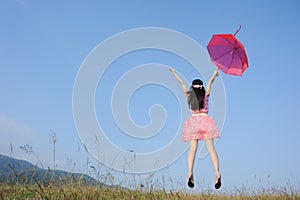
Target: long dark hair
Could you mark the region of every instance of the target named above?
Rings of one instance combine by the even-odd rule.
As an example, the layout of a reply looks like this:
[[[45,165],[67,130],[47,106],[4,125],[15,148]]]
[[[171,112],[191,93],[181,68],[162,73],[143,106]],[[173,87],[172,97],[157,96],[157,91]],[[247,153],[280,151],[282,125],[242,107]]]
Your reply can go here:
[[[195,110],[200,110],[204,107],[205,91],[206,93],[204,86],[203,87],[203,83],[200,79],[196,79],[194,80],[193,80],[192,84],[188,93],[188,104],[190,109]]]

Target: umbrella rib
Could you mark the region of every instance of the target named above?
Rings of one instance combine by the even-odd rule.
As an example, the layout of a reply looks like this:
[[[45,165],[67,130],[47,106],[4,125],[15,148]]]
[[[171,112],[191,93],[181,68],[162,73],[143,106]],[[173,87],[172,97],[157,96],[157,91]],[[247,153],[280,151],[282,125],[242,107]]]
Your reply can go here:
[[[233,50],[230,50],[228,51],[216,58],[214,59],[216,60],[220,59],[222,57],[227,54],[231,52]],[[235,44],[233,44],[226,38],[224,38],[227,43],[231,48],[235,46]]]
[[[232,51],[233,51],[233,49],[229,51],[228,51],[216,58],[214,59],[217,60],[226,55]],[[232,43],[231,43],[227,40],[226,40],[228,43],[234,47],[235,47],[237,42],[235,40],[233,45]],[[233,55],[232,53],[232,57],[231,62],[229,66],[231,66],[231,65],[233,62],[234,53]],[[239,46],[238,48],[240,48]]]
[[[231,66],[233,62],[234,58],[234,54],[233,53],[231,57],[232,57],[229,67],[230,66]]]
[[[233,50],[229,50],[231,51],[228,51],[216,58],[214,59],[217,60],[231,52]]]
[[[237,51],[238,49],[242,49],[241,48],[239,45],[235,45],[239,42],[235,41],[234,45],[236,49],[237,50],[236,51],[235,51],[238,56],[238,57],[241,61],[241,56],[239,51]],[[230,65],[232,64],[234,58],[232,58],[232,61]],[[237,46],[237,47],[236,48],[236,46]]]

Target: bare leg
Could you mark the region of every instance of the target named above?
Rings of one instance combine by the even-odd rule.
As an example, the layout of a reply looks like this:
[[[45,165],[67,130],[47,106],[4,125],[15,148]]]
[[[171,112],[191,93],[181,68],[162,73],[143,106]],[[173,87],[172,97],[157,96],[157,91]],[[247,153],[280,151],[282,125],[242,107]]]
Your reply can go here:
[[[188,156],[188,178],[189,178],[193,175],[193,171],[195,156],[197,150],[198,144],[198,140],[194,140],[190,141],[190,148]]]
[[[208,151],[209,151],[213,166],[214,166],[215,176],[215,183],[219,182],[218,181],[219,176],[220,177],[219,167],[219,163],[218,156],[214,147],[214,143],[213,139],[209,139],[211,140],[206,140],[205,143]]]

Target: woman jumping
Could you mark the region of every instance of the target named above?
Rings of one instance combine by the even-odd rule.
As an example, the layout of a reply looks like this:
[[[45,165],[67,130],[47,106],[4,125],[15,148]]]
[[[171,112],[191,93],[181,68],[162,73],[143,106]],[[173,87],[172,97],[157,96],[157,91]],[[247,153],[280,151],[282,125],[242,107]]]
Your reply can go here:
[[[214,71],[214,73],[211,78],[208,82],[206,88],[204,88],[203,83],[200,79],[196,79],[192,81],[192,84],[189,90],[185,84],[172,67],[170,70],[180,84],[187,98],[189,108],[191,112],[191,116],[187,119],[184,125],[182,139],[185,142],[190,141],[190,147],[188,155],[188,186],[193,189],[194,185],[194,180],[193,171],[195,156],[197,150],[198,144],[198,140],[202,140],[205,141],[206,146],[211,158],[215,173],[215,188],[218,189],[221,187],[221,175],[219,171],[219,165],[218,156],[214,147],[214,138],[220,138],[216,124],[212,118],[208,114],[208,101],[211,90],[211,86],[215,79],[218,75],[218,69]]]

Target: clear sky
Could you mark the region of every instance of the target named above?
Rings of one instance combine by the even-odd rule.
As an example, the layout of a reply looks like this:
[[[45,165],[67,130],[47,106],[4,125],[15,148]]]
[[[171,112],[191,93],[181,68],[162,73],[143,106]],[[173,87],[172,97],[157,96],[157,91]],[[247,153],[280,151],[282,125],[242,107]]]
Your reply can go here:
[[[86,162],[97,163],[93,157],[86,153],[75,126],[72,109],[72,95],[77,73],[84,60],[97,45],[114,35],[131,29],[147,27],[156,27],[165,28],[179,32],[193,39],[204,48],[214,33],[234,33],[240,23],[242,28],[237,37],[245,46],[250,66],[240,78],[221,73],[226,95],[226,115],[221,137],[216,147],[220,160],[220,169],[224,184],[223,191],[244,185],[251,187],[265,185],[286,186],[289,181],[299,192],[300,162],[299,150],[300,130],[299,126],[300,112],[299,75],[300,69],[297,65],[297,59],[300,55],[298,50],[300,30],[299,15],[300,4],[297,0],[279,1],[184,1],[64,1],[2,0],[0,4],[0,136],[0,153],[39,163],[35,157],[24,152],[18,147],[29,144],[45,166],[53,167],[53,147],[49,141],[51,134],[50,129],[56,133],[57,168],[72,171],[87,173],[90,168]],[[112,64],[99,82],[95,96],[95,107],[98,120],[104,124],[104,129],[112,131],[111,139],[122,148],[134,149],[141,152],[153,151],[161,147],[170,140],[180,124],[180,120],[176,116],[180,115],[176,102],[175,95],[165,88],[155,85],[144,86],[131,96],[128,109],[134,122],[142,126],[149,124],[148,109],[154,104],[164,105],[167,120],[157,139],[151,138],[150,146],[145,139],[139,143],[124,137],[114,122],[109,99],[116,83],[127,72],[145,63],[157,63],[166,66],[172,66],[190,81],[199,75],[191,66],[182,59],[163,51],[143,49],[123,56]],[[186,152],[182,157],[171,165],[155,174],[157,179],[164,176],[173,180],[176,188],[185,188],[186,174]],[[202,182],[211,187],[213,180],[213,170],[209,157],[200,160],[198,155],[195,165],[196,179],[199,183],[195,189],[200,192]],[[116,177],[123,177],[118,173],[113,171]],[[104,172],[109,169],[101,166]]]

